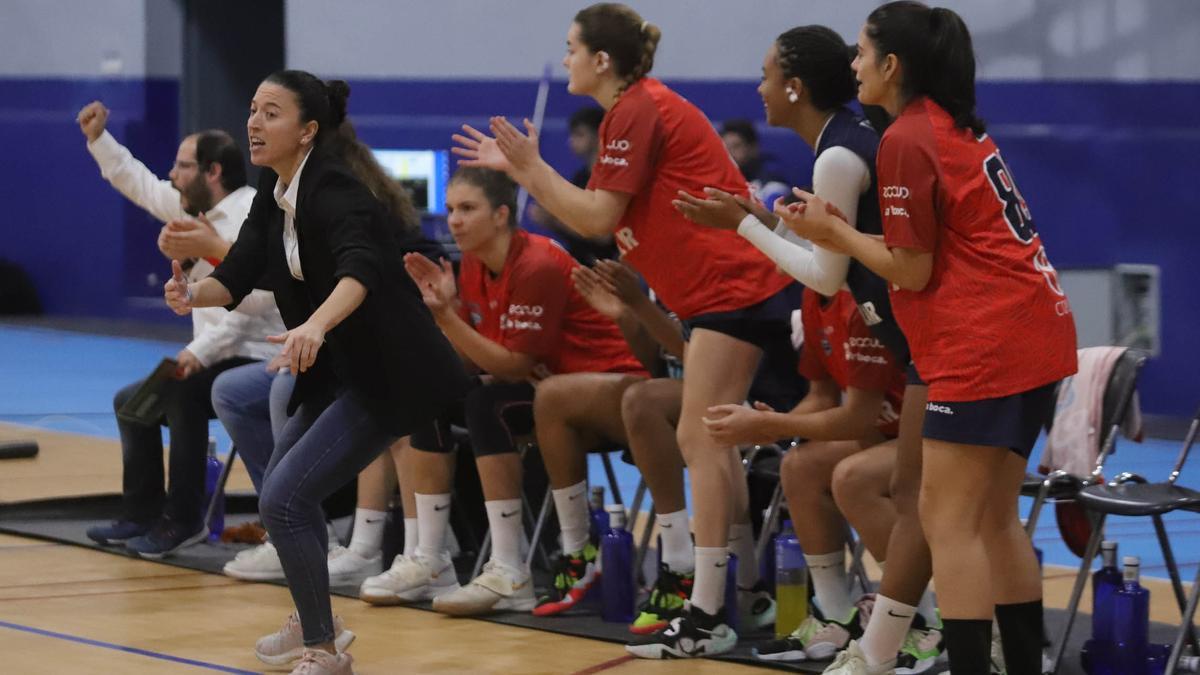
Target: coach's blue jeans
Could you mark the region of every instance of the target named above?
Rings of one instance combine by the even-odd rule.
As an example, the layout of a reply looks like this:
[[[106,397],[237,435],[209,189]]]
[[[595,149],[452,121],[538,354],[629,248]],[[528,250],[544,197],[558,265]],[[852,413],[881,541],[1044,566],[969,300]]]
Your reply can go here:
[[[397,438],[372,416],[355,394],[344,391],[325,409],[302,403],[282,429],[267,468],[259,500],[260,515],[280,558],[301,622],[305,645],[312,646],[331,641],[335,638],[329,591],[327,556],[328,538],[320,502],[342,485],[353,479]]]
[[[279,435],[288,419],[286,410],[296,380],[286,368],[274,373],[267,372],[265,362],[257,362],[222,372],[213,383],[211,396],[213,409],[230,436],[246,468],[256,492],[261,494],[264,474]]]

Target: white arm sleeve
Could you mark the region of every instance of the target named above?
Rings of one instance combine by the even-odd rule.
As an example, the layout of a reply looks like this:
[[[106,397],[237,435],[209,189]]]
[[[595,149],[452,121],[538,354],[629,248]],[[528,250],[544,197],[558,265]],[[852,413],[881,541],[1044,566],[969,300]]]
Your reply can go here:
[[[169,181],[161,180],[141,162],[134,158],[128,149],[118,143],[106,130],[96,141],[88,144],[88,149],[99,165],[102,176],[127,198],[150,213],[161,222],[190,218],[183,210],[180,201],[180,194]]]
[[[783,270],[808,287],[823,295],[832,296],[844,285],[849,265],[849,256],[832,252],[796,237],[783,223],[773,232],[752,215],[748,215],[738,227],[739,234],[756,246]],[[841,209],[851,225],[855,226],[859,196],[870,186],[869,168],[864,161],[848,149],[835,146],[821,154],[814,166],[814,193]]]

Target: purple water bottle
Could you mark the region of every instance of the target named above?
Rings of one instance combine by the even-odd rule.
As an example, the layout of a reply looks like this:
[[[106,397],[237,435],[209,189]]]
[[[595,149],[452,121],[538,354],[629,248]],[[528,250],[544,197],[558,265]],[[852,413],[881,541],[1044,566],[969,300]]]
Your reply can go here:
[[[634,572],[633,539],[632,534],[625,529],[625,514],[624,507],[618,503],[606,506],[608,520],[611,526],[601,539],[600,554],[603,583],[601,587],[601,614],[604,621],[626,623],[632,622],[634,618],[637,592]]]
[[[216,440],[210,436],[208,443],[208,451],[206,461],[205,499],[201,517],[207,514],[207,509],[217,488],[224,464],[216,457]],[[208,539],[215,542],[219,539],[224,527],[224,496],[223,492],[217,496],[217,502],[207,524],[209,531]]]
[[[1114,595],[1113,604],[1113,672],[1129,675],[1142,675],[1146,672],[1148,655],[1149,591],[1139,584],[1140,562],[1136,556],[1126,556],[1124,560],[1123,583]]]

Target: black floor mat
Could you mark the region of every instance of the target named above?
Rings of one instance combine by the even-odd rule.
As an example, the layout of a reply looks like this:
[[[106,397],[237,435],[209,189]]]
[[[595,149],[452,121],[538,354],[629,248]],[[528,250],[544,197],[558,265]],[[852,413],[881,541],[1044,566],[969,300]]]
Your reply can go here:
[[[114,495],[99,495],[80,498],[48,500],[0,506],[0,532],[77,545],[119,555],[128,555],[123,548],[98,546],[86,537],[86,528],[113,519],[119,510],[119,499]],[[526,613],[510,613],[478,618],[497,623],[624,644],[631,636],[625,625],[604,622],[599,616],[598,607],[585,606],[559,617],[539,618]],[[225,563],[246,546],[217,543],[205,543],[190,547],[160,562],[170,565],[218,574]],[[821,672],[828,662],[808,662],[793,664],[768,663],[753,658],[751,648],[758,640],[769,639],[770,635],[741,634],[741,645],[732,653],[718,658],[735,662],[798,672]],[[1077,620],[1064,663],[1059,672],[1065,675],[1083,675],[1078,659],[1079,651],[1089,632],[1090,617],[1081,614]],[[1152,642],[1169,643],[1174,639],[1176,627],[1154,623],[1150,630]],[[1046,610],[1046,625],[1051,635],[1057,635],[1065,619],[1065,611]],[[332,587],[332,593],[356,599],[361,578]],[[470,574],[470,561],[459,561],[459,577],[465,582]],[[429,610],[428,604],[418,604],[413,607]],[[239,503],[236,497],[229,502],[235,507]],[[230,521],[240,520],[236,515],[230,515]]]

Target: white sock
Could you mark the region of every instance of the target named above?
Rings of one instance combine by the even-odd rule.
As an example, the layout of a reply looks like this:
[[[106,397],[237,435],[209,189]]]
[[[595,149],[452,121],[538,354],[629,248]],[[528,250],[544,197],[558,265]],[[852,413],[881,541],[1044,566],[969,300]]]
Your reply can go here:
[[[932,628],[940,626],[941,624],[940,618],[937,613],[936,603],[933,592],[927,588],[923,594],[916,610],[924,619],[927,627]]]
[[[586,480],[565,488],[551,490],[560,525],[562,550],[564,554],[572,554],[583,550],[589,541],[589,521],[588,502],[586,498],[587,484]]]
[[[691,600],[692,605],[711,615],[717,615],[723,608],[727,574],[728,552],[727,547],[695,547],[695,578]]]
[[[387,515],[386,511],[379,511],[361,508],[356,508],[355,513],[354,527],[350,544],[348,548],[363,558],[370,558],[376,556],[380,553]]]
[[[437,560],[446,555],[445,534],[448,526],[450,515],[451,496],[449,493],[428,495],[417,493],[415,497],[417,505],[417,534],[416,551],[429,560]]]
[[[485,501],[491,535],[491,560],[499,562],[516,570],[524,570],[524,562],[520,554],[522,535],[522,506],[520,498],[513,499]]]
[[[817,603],[827,620],[846,622],[853,608],[853,600],[850,596],[845,565],[845,553],[844,548],[834,552],[818,555],[804,555],[813,583]]]
[[[415,554],[417,549],[419,539],[418,518],[414,517],[406,517],[404,520],[404,543],[403,556],[409,557]]]
[[[693,550],[693,544],[689,528],[689,518],[686,510],[681,510],[665,514],[658,514],[656,519],[660,529],[661,543],[662,549],[661,554],[662,562],[666,564],[668,568],[677,573],[686,573],[694,571],[695,565]]]
[[[737,556],[737,584],[739,588],[749,589],[758,583],[760,577],[756,554],[756,544],[753,533],[753,526],[749,523],[736,523],[731,525],[728,543],[729,552]]]
[[[891,599],[881,594],[877,594],[870,620],[862,638],[858,642],[869,666],[877,666],[893,661],[902,646],[916,612],[916,608]]]

